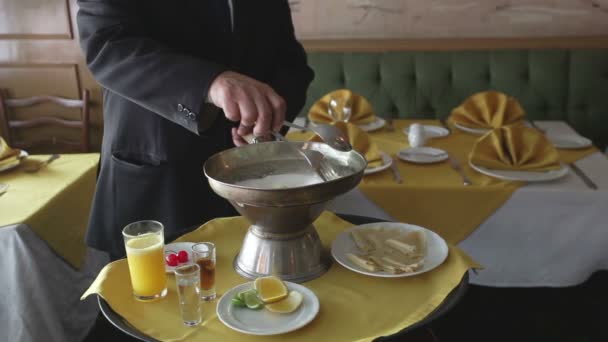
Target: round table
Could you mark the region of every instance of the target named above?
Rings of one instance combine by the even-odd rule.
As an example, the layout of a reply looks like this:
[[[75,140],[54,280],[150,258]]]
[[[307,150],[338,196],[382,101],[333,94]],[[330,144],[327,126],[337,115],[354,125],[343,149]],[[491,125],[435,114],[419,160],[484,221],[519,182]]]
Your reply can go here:
[[[389,336],[381,336],[376,341],[386,341],[398,338],[407,333],[419,328],[427,325],[431,322],[445,314],[455,306],[464,295],[468,287],[469,281],[468,271],[463,276],[459,284],[446,298],[443,303],[424,319],[416,323],[411,325],[397,333]],[[98,296],[98,302],[101,311],[108,321],[121,331],[130,336],[137,339],[148,342],[157,342],[158,340],[144,334],[133,327],[110,307],[104,299]],[[338,214],[339,217],[356,225],[384,221],[375,218],[352,215],[346,215]]]

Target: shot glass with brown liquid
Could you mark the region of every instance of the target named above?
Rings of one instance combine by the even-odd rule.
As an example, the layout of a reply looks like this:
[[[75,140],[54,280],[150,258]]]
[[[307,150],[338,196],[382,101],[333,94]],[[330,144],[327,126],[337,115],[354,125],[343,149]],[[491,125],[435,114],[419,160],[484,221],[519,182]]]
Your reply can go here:
[[[216,299],[215,273],[216,263],[216,252],[215,245],[210,242],[201,242],[203,243],[198,243],[192,246],[193,261],[200,267],[200,279],[201,299],[205,301],[210,301]]]

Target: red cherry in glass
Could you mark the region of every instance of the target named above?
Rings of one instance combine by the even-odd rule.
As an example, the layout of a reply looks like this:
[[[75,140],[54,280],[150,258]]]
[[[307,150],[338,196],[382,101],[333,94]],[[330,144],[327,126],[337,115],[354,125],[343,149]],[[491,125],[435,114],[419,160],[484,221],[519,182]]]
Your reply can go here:
[[[187,252],[183,250],[180,250],[178,253],[177,258],[178,256],[178,260],[180,263],[184,263],[187,262],[189,257]]]
[[[174,254],[176,253],[171,253],[166,257],[166,261],[169,266],[177,266],[179,262],[178,259],[178,255]]]

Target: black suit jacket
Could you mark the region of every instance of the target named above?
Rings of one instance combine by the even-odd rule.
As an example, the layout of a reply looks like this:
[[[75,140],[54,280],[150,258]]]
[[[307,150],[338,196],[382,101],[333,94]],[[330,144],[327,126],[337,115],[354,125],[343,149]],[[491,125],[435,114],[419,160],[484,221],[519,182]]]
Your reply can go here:
[[[217,16],[214,0],[80,0],[77,21],[87,65],[96,79],[103,86],[104,128],[100,170],[86,239],[89,245],[118,257],[124,253],[121,231],[127,223],[144,219],[158,220],[165,225],[165,236],[169,240],[181,234],[186,229],[215,217],[235,214],[229,203],[211,192],[202,170],[205,160],[214,153],[233,147],[230,131],[232,124],[216,111],[203,110],[209,86],[217,75],[226,70],[240,72],[268,84],[287,101],[287,118],[293,118],[304,104],[306,90],[314,74],[307,65],[305,53],[295,38],[287,0],[234,0],[234,33],[226,32],[227,23]]]

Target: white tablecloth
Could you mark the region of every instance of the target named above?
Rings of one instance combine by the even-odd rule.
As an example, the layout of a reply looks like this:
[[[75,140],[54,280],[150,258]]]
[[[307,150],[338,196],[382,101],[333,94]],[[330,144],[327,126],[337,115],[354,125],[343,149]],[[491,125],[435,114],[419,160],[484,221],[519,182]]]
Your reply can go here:
[[[517,190],[509,200],[458,246],[486,268],[475,274],[471,274],[471,282],[478,285],[504,287],[532,287],[541,286],[562,287],[581,284],[596,270],[608,270],[608,160],[604,154],[599,152],[575,162],[599,187],[598,191],[591,190],[572,172],[562,179],[546,183],[529,184]],[[356,189],[332,201],[330,209],[339,213],[369,216],[389,220],[394,219]],[[573,133],[572,129],[563,122],[541,121],[536,124],[552,133]],[[441,215],[441,208],[437,208],[437,214]]]
[[[97,317],[98,309],[96,298],[92,297],[80,302],[80,295],[87,289],[103,266],[108,262],[107,254],[89,249],[84,262],[80,269],[76,270],[57,256],[49,246],[34,233],[27,225],[19,224],[0,227],[0,248],[2,252],[0,260],[0,269],[2,273],[0,281],[0,341],[81,341],[86,335]]]

